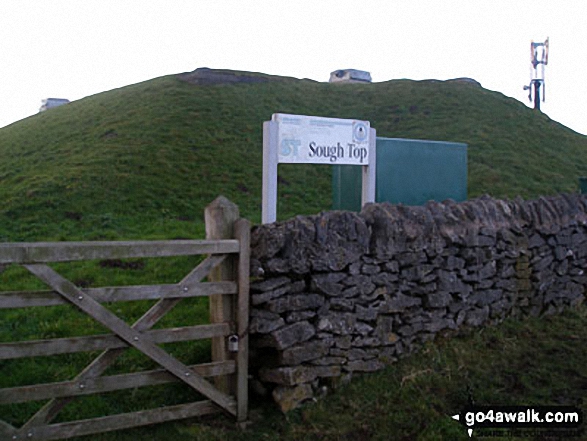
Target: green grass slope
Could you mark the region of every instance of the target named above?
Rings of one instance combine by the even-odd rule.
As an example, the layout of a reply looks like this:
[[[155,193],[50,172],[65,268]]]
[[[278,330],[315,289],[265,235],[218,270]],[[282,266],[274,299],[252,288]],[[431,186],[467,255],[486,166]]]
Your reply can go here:
[[[532,197],[577,189],[577,177],[587,175],[587,139],[506,96],[464,83],[402,80],[373,84],[336,85],[259,74],[210,71],[223,81],[189,83],[176,76],[164,77],[85,98],[0,129],[0,241],[203,238],[203,208],[221,193],[238,204],[243,215],[257,222],[260,218],[261,189],[262,123],[278,112],[370,120],[380,136],[453,141],[469,143],[469,196],[487,193],[497,197]],[[232,420],[208,420],[208,425],[177,423],[89,437],[98,440],[126,440],[309,439],[467,439],[464,430],[447,417],[466,404],[466,385],[471,387],[480,403],[570,404],[585,396],[585,350],[575,342],[584,339],[586,315],[582,308],[560,319],[533,320],[475,333],[468,339],[427,346],[421,355],[401,361],[384,372],[358,380],[329,399],[283,418],[275,411],[254,406],[251,418],[256,424],[247,432],[234,432]],[[196,258],[119,262],[109,261],[55,264],[54,268],[78,286],[91,287],[177,282],[195,266]],[[95,323],[69,306],[0,311],[0,342],[79,336],[104,332]],[[331,205],[331,168],[326,166],[280,165],[279,218],[329,209]],[[0,362],[0,388],[73,378],[93,357],[90,353]],[[105,415],[186,401],[188,392],[173,387],[161,390],[156,387],[125,394],[104,394],[67,407],[63,419]],[[175,310],[163,319],[166,327],[208,323],[208,298],[199,297]],[[15,265],[0,270],[0,291],[43,289],[43,284]],[[186,363],[205,362],[209,356],[209,340],[167,348]],[[42,402],[0,407],[2,419],[19,425],[40,408]],[[140,318],[152,302],[130,302],[111,307],[128,324]],[[148,369],[150,361],[129,351],[108,374]]]
[[[173,75],[98,94],[17,122],[0,130],[0,240],[60,240],[202,235],[202,209],[220,193],[239,204],[242,213],[256,222],[260,219],[262,160],[262,123],[278,112],[370,120],[379,136],[466,142],[469,146],[469,197],[487,193],[497,197],[532,197],[564,191],[576,191],[578,176],[587,175],[587,139],[513,99],[469,84],[454,82],[397,80],[380,83],[343,85],[227,71],[211,71],[219,75],[249,77],[262,82],[211,83],[191,84]],[[328,209],[331,205],[330,167],[282,165],[280,169],[280,192],[278,212],[280,218]]]

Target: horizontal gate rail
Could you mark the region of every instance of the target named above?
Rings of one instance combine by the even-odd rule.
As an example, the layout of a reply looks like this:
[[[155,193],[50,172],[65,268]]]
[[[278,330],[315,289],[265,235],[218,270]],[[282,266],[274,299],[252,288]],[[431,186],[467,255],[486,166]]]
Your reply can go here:
[[[72,305],[105,327],[111,333],[94,335],[0,343],[0,361],[4,360],[81,352],[102,351],[99,355],[73,379],[59,382],[0,388],[0,405],[49,400],[20,429],[0,419],[0,439],[19,440],[52,440],[122,429],[220,412],[234,415],[240,423],[246,420],[248,411],[248,311],[250,222],[237,218],[232,229],[218,221],[218,230],[226,228],[227,234],[213,240],[138,241],[110,242],[0,243],[0,274],[10,265],[21,265],[47,285],[49,290],[0,292],[0,309]],[[209,255],[177,283],[169,284],[80,288],[46,264],[85,260],[166,257],[191,255]],[[204,397],[202,401],[55,424],[51,422],[67,404],[76,397],[167,383],[182,383]],[[183,299],[203,296],[223,300],[219,304],[234,305],[233,313],[211,313],[211,323],[207,324],[152,330],[154,326]],[[199,339],[212,339],[212,362],[186,366],[158,345]],[[115,360],[130,348],[134,348],[158,364],[158,368],[146,371],[102,376]],[[133,324],[128,324],[101,304],[142,300],[157,301]],[[225,340],[230,335],[238,335],[239,341],[236,353],[226,353]],[[210,207],[225,209],[229,201],[219,198]],[[215,381],[229,378],[229,383]],[[207,378],[215,379],[214,386]],[[220,384],[232,385],[227,389]]]
[[[176,378],[163,369],[158,369],[136,373],[115,375],[86,380],[82,382],[78,381],[70,381],[0,389],[0,404],[21,403],[30,401],[79,396],[132,388],[178,382]],[[230,360],[223,362],[217,362],[188,366],[192,371],[204,377],[211,377],[236,373],[236,363]]]
[[[237,293],[238,288],[236,282],[202,282],[179,286],[174,284],[93,288],[82,288],[81,291],[102,303],[120,302],[146,300],[154,300],[162,298],[188,298],[202,296],[233,294]],[[0,309],[42,306],[54,306],[70,303],[55,291],[46,290],[44,291],[17,291],[0,293]]]
[[[131,428],[210,414],[221,412],[210,400],[197,402],[148,410],[78,421],[35,427],[23,432],[18,438],[11,438],[17,440],[57,440],[79,436]]]
[[[0,264],[15,263],[19,264],[32,263],[62,262],[84,260],[159,257],[182,256],[189,255],[239,253],[239,240],[226,240],[183,240],[161,241],[131,241],[113,242],[109,241],[83,242],[50,242],[28,243],[6,243],[0,244]]]
[[[130,347],[129,345],[112,334],[81,337],[48,339],[44,340],[37,340],[14,343],[0,343],[0,360],[14,359],[27,357],[46,356],[70,353],[83,352]],[[227,337],[230,333],[230,323],[217,323],[204,325],[167,329],[147,331],[142,334],[151,339],[155,344],[171,343],[183,341],[190,341],[215,337]]]

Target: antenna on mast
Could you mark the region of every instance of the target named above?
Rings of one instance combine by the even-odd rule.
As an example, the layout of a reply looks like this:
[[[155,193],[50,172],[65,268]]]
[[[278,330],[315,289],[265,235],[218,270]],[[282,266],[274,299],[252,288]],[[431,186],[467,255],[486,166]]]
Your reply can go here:
[[[549,37],[542,43],[536,43],[532,40],[530,48],[531,52],[531,65],[530,74],[531,78],[529,86],[524,86],[524,89],[529,91],[528,99],[532,102],[532,95],[534,95],[534,108],[540,111],[540,88],[543,87],[542,101],[545,101],[545,67],[548,63],[549,41]]]

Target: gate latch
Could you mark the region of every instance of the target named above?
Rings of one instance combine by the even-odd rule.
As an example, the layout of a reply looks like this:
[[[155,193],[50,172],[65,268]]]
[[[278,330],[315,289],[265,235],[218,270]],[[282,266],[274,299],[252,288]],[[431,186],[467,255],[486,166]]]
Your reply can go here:
[[[228,336],[228,351],[231,352],[238,352],[239,342],[239,337],[235,334]]]

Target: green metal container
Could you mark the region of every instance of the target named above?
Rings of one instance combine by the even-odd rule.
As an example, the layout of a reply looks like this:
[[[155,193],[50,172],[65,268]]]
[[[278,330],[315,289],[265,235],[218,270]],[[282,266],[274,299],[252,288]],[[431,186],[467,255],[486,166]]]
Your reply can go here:
[[[580,178],[579,179],[579,185],[580,193],[583,194],[587,194],[587,177],[582,177]]]
[[[376,141],[376,202],[401,203],[407,205],[421,205],[430,200],[441,201],[451,198],[457,202],[467,200],[467,145],[462,143],[431,141],[378,137]],[[345,166],[333,166],[333,209],[340,210],[361,211],[361,167],[344,165]]]

